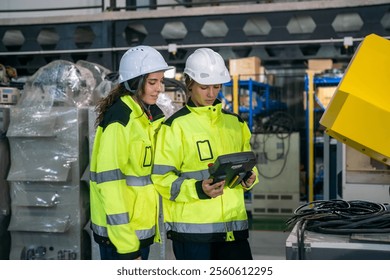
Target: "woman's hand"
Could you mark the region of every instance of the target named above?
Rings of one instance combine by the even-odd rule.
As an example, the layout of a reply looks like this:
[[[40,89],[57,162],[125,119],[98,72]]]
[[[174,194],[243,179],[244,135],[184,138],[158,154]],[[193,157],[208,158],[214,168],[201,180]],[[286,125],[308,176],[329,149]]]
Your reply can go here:
[[[251,174],[248,178],[244,178],[244,180],[242,180],[241,184],[245,190],[246,189],[247,189],[252,186],[253,182],[254,183],[256,179],[256,174],[252,171],[251,170]]]
[[[213,180],[214,179],[207,179],[202,181],[202,188],[203,190],[209,197],[214,198],[223,194],[224,187],[225,183],[225,180],[212,184]]]

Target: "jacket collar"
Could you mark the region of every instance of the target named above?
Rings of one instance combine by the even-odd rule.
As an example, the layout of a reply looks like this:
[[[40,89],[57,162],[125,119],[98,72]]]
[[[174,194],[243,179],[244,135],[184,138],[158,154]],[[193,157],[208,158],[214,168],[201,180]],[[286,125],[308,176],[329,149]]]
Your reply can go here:
[[[190,97],[189,100],[187,102],[187,106],[192,107],[197,107],[194,103]],[[212,106],[215,106],[221,103],[222,102],[218,99],[216,99],[213,104]]]
[[[131,96],[127,95],[121,97],[124,102],[128,105],[135,114],[137,116],[141,116],[139,115],[145,114],[146,118],[149,119],[147,114],[144,110]],[[163,112],[158,105],[154,104],[149,107],[149,109],[153,119],[149,121],[154,121],[160,119],[164,117],[164,113]]]

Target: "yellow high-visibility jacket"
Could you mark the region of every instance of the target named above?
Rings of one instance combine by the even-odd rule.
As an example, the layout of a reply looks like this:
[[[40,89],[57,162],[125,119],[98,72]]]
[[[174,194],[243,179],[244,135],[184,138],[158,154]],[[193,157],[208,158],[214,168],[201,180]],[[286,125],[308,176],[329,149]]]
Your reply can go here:
[[[244,189],[239,186],[232,189],[225,187],[224,194],[215,198],[208,197],[203,191],[201,185],[202,180],[209,178],[208,164],[214,162],[219,155],[251,150],[250,142],[251,134],[247,124],[237,115],[222,109],[222,104],[218,99],[212,106],[196,107],[190,99],[186,106],[175,113],[163,123],[158,133],[152,178],[154,185],[163,198],[163,204],[164,224],[167,231],[167,238],[185,241],[200,242],[227,241],[248,238],[248,223],[244,197]],[[254,168],[254,172],[258,175],[258,170]]]
[[[153,185],[150,177],[152,169],[155,138],[156,131],[160,126],[163,119],[163,112],[155,105],[150,106],[154,121],[150,120],[139,105],[129,96],[123,96],[111,106],[105,114],[102,122],[97,127],[90,164],[90,190],[91,226],[96,240],[96,236],[106,242],[111,242],[120,254],[138,254],[141,247],[160,241],[160,236],[158,227],[159,197]]]

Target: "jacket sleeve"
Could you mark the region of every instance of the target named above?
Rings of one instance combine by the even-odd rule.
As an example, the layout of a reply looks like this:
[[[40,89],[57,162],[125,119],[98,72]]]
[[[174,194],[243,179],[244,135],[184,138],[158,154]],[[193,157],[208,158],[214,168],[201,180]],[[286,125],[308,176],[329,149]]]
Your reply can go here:
[[[159,194],[166,199],[178,202],[188,202],[196,200],[200,200],[196,188],[196,183],[198,180],[192,178],[190,179],[185,177],[181,172],[181,165],[183,161],[184,153],[182,148],[182,144],[185,140],[180,128],[174,126],[162,125],[157,135],[156,149],[153,169],[152,174],[152,180]]]

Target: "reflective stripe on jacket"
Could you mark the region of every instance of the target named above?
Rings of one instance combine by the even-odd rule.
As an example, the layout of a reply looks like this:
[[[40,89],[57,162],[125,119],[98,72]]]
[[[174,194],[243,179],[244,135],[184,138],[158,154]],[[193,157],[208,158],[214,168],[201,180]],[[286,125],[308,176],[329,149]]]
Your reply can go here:
[[[164,222],[168,233],[168,237],[191,241],[201,241],[205,242],[231,240],[238,238],[246,238],[248,234],[248,226],[247,215],[244,200],[244,190],[239,186],[233,189],[225,187],[223,195],[212,199],[205,195],[200,189],[202,180],[209,178],[208,164],[213,163],[219,155],[251,150],[250,142],[251,134],[247,124],[237,115],[222,109],[222,105],[218,99],[213,106],[195,107],[191,101],[165,121],[161,127],[157,137],[156,150],[152,178],[156,188],[163,198]]]
[[[92,228],[95,234],[109,239],[117,249],[118,253],[122,254],[135,252],[139,250],[141,240],[155,237],[155,241],[161,241],[158,229],[158,194],[153,185],[150,177],[153,160],[153,149],[156,130],[162,122],[162,117],[153,122],[151,122],[138,104],[129,96],[123,96],[111,106],[105,114],[104,118],[97,128],[90,164],[90,195]]]

